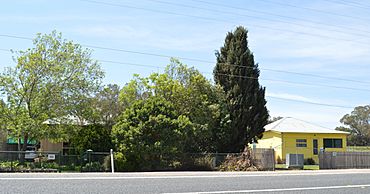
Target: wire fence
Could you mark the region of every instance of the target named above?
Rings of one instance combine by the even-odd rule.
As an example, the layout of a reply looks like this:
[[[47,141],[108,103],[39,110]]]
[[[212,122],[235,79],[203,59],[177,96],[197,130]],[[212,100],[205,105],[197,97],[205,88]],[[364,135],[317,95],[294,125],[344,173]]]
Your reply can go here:
[[[144,156],[137,167],[129,169],[125,167],[122,168],[116,167],[117,171],[160,171],[183,170],[204,170],[209,171],[220,170],[220,166],[230,165],[233,170],[238,169],[243,171],[243,168],[233,166],[244,165],[248,162],[258,170],[275,170],[274,149],[254,149],[248,156],[242,153],[184,153],[176,155],[158,155]],[[60,152],[18,151],[0,151],[0,172],[112,172],[110,152],[95,152],[89,150],[79,155],[64,155]],[[117,160],[114,163],[122,162]],[[234,160],[234,164],[229,162]],[[148,166],[143,166],[144,162]]]
[[[69,171],[74,172],[106,172],[111,171],[110,160],[110,152],[85,152],[80,155],[64,155],[60,152],[54,152],[24,151],[0,151],[0,172],[67,172]]]

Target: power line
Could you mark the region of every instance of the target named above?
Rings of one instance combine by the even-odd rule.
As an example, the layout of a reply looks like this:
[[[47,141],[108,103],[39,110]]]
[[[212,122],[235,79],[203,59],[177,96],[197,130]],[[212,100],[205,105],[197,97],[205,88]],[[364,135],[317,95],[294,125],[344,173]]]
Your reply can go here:
[[[208,61],[200,59],[189,58],[185,57],[176,57],[168,55],[152,53],[136,51],[121,49],[105,47],[98,46],[85,44],[80,44],[83,46],[91,48],[106,50],[121,52],[136,54],[151,56],[166,58],[175,58],[183,60],[192,61],[197,62],[210,63],[214,64],[215,62]]]
[[[338,86],[322,84],[316,84],[304,82],[294,82],[283,80],[273,79],[263,78],[259,78],[247,76],[238,75],[226,74],[218,73],[215,75],[217,75],[242,78],[249,79],[253,79],[258,80],[258,79],[266,81],[278,82],[283,83],[290,84],[307,86],[316,87],[324,87],[328,88],[341,89],[359,91],[366,92],[370,92],[370,89],[355,88],[351,87]],[[120,64],[134,66],[147,67],[164,69],[165,67],[150,65],[134,63],[121,62],[108,60],[102,60],[98,59],[98,61],[103,62],[115,64]],[[200,71],[200,73],[212,75],[214,75],[214,73],[212,72],[208,72]]]
[[[307,101],[291,99],[277,97],[271,96],[265,96],[268,98],[281,100],[286,101],[296,102],[310,104],[314,105],[330,107],[341,108],[350,109],[354,109],[354,107],[347,106],[337,105],[322,103],[311,102]]]
[[[370,7],[366,6],[364,6],[364,5],[357,2],[340,1],[331,0],[326,0],[326,1],[338,4],[352,7],[364,9],[368,10]]]
[[[310,77],[325,79],[332,80],[337,80],[350,82],[366,84],[370,84],[370,82],[358,80],[349,79],[337,77],[324,76],[320,75],[306,73],[294,72],[290,71],[280,70],[265,68],[259,68],[262,70],[276,72],[291,74],[303,76]]]
[[[247,76],[238,75],[226,74],[218,73],[215,75],[217,75],[242,78],[249,79],[253,79],[258,80],[258,79],[266,81],[278,82],[288,84],[298,85],[316,87],[324,87],[328,88],[341,89],[357,91],[366,92],[370,92],[370,89],[355,88],[351,87],[338,86],[322,84],[316,84],[304,82],[293,82],[284,80],[274,79],[262,78],[258,78]],[[116,64],[119,64],[133,66],[144,67],[155,68],[164,69],[165,67],[143,64],[135,63],[123,62],[108,60],[106,60],[96,59],[100,62]],[[210,72],[199,72],[205,74],[214,75],[214,73]],[[0,50],[5,51],[9,51],[10,53],[10,50],[6,49],[0,49]]]
[[[210,21],[214,21],[218,22],[223,21],[221,22],[229,23],[230,21],[225,20],[206,17],[200,16],[191,15],[179,13],[153,9],[138,7],[119,4],[102,2],[101,1],[89,0],[80,0],[80,1],[98,4],[111,6],[120,7],[142,10],[151,12],[168,14],[172,15],[181,16]],[[311,36],[334,40],[350,42],[368,46],[369,44],[366,42],[359,41],[351,39],[339,38],[318,34],[310,33],[303,31],[296,31],[284,29],[277,28],[273,28],[269,26],[266,26],[254,24],[248,24],[248,26],[252,26],[257,28],[261,28],[280,32],[282,31],[295,34]]]
[[[265,96],[268,98],[276,99],[280,100],[296,102],[309,104],[313,105],[331,107],[340,108],[353,109],[354,107],[347,106],[337,105],[322,103],[311,102],[299,100],[283,98],[270,96]],[[147,65],[131,63],[118,62],[112,61],[103,60],[99,60],[99,61],[111,63],[124,64],[136,66],[148,67],[161,68],[163,69],[165,67]],[[258,79],[258,78],[246,76],[235,75],[227,74],[223,74],[219,73],[216,75],[221,75],[233,77],[237,77],[249,79]],[[261,80],[276,81],[281,81],[286,83],[297,84],[301,84],[299,83],[291,82],[279,80],[265,79],[260,78]],[[363,90],[357,88],[341,88],[343,89],[353,89],[357,90],[370,92],[370,90],[365,89]],[[203,73],[211,73],[209,72],[200,72]],[[342,87],[333,87],[336,88],[340,88]],[[321,85],[319,86],[323,86],[325,85]],[[325,87],[329,87],[331,86],[327,86]],[[309,85],[312,86],[312,84]]]
[[[253,18],[261,20],[270,21],[276,21],[288,24],[291,24],[302,27],[307,27],[306,25],[302,25],[302,24],[284,20],[282,20],[271,18],[270,19],[262,17],[254,16],[243,14],[232,12],[222,11],[208,8],[198,7],[196,6],[179,3],[170,2],[158,0],[145,0],[148,1],[169,5],[173,5],[183,7],[187,7],[195,9],[210,11],[217,13],[225,13],[225,14],[241,16]],[[367,38],[370,38],[367,36],[370,32],[370,31],[352,28],[348,28],[347,26],[338,26],[336,25],[319,22],[313,22],[309,20],[307,20],[311,23],[313,23],[325,26],[325,27],[329,26],[337,28],[341,30],[328,29],[324,29],[324,30],[341,33],[344,34],[350,34]],[[358,32],[356,31],[361,31],[365,32],[365,34],[353,33],[353,31]],[[352,31],[350,32],[344,31],[340,31],[343,29],[346,29]],[[217,3],[207,3],[210,5],[217,5]],[[310,25],[310,27],[315,27],[317,26]],[[204,3],[204,0],[199,2]],[[285,17],[280,15],[279,15],[279,17]],[[268,14],[271,15],[277,15],[275,14]],[[195,0],[193,1],[197,2],[199,1]],[[293,18],[296,19],[298,18]]]
[[[296,20],[301,21],[310,22],[310,23],[322,25],[327,26],[331,26],[336,27],[341,29],[345,28],[349,29],[348,28],[347,26],[341,26],[330,24],[320,22],[306,19],[302,18],[298,18],[289,16],[283,15],[278,14],[264,11],[249,9],[244,7],[237,7],[224,4],[215,2],[214,1],[211,3],[207,1],[199,0],[189,0],[191,1],[208,5],[211,5],[220,7],[225,8],[225,7],[238,10],[244,11],[248,11],[256,13],[264,14],[278,17],[283,18]],[[366,33],[369,33],[369,31],[360,29],[355,29]]]
[[[331,107],[340,108],[344,108],[353,109],[354,107],[338,105],[329,104],[312,102],[284,98],[269,96],[265,96],[269,98],[281,100],[288,101],[303,103],[304,103],[321,106]],[[131,63],[117,62],[113,61],[99,60],[99,61],[111,63],[125,64],[130,65],[137,66],[150,67],[161,68],[163,69],[164,67],[157,66],[153,66],[140,64]],[[233,77],[237,77],[249,79],[258,79],[258,78],[246,76],[235,75],[227,74],[223,74],[219,73],[216,75],[221,75]],[[264,79],[260,78],[261,80],[276,81],[282,81],[280,80]],[[284,81],[283,82],[296,84],[298,83]],[[370,90],[364,90],[358,89],[358,90],[370,92]],[[348,89],[357,89],[355,88],[345,88]],[[209,72],[200,72],[203,73],[211,73]],[[313,84],[309,85],[312,86],[312,85]],[[320,85],[323,86],[325,85]],[[337,88],[339,87],[334,87]]]
[[[5,51],[10,52],[12,51],[8,49],[2,49],[0,48],[1,51]]]
[[[317,9],[305,7],[302,7],[286,3],[282,3],[282,1],[276,2],[277,1],[265,0],[264,1],[260,1],[260,2],[272,4],[276,4],[281,6],[297,8],[298,9],[313,11],[314,12],[321,13],[329,15],[344,17],[355,19],[361,19],[359,20],[369,21],[368,19],[360,17],[356,17],[354,16],[341,14],[329,12]]]
[[[0,36],[5,37],[19,39],[30,40],[34,40],[31,38],[22,36],[18,36],[5,34],[0,34]]]
[[[145,52],[137,51],[122,49],[107,47],[98,46],[86,44],[80,44],[85,47],[98,49],[105,50],[120,52],[135,54],[150,56],[165,58],[176,58],[182,60],[190,61],[199,62],[210,64],[214,64],[217,62],[200,59],[189,58],[185,57],[173,56],[162,54]],[[335,77],[319,75],[289,71],[275,69],[265,68],[258,68],[261,70],[275,72],[283,73],[316,78],[340,81],[344,81],[349,82],[365,84],[370,84],[370,82],[358,80]],[[19,39],[32,40],[32,38],[25,37],[21,36],[17,36],[0,34],[0,37],[7,37]],[[235,66],[245,68],[254,68],[245,66],[237,65],[227,63],[223,63],[228,65]],[[9,51],[11,51],[7,49],[3,50]]]
[[[347,89],[352,90],[365,91],[370,92],[370,90],[365,89],[341,87],[336,86],[322,85],[318,84],[314,85],[306,83],[295,82],[291,82],[282,80],[266,79],[253,77],[247,76],[234,75],[228,74],[216,73],[216,75],[226,76],[233,77],[237,77],[247,79],[259,79],[269,81],[273,81],[286,83],[291,84],[306,85],[311,86],[328,87],[340,89]],[[322,106],[332,107],[341,108],[349,108],[353,109],[353,107],[337,105],[328,104],[311,102],[298,100],[282,98],[277,97],[267,96],[269,98],[277,99],[286,101],[290,101],[304,103]],[[141,64],[134,63],[120,62],[108,60],[98,60],[98,61],[107,63],[120,64],[128,65],[133,66],[147,67],[154,68],[159,68],[164,69],[165,67]],[[211,74],[213,73],[207,72],[200,72],[203,73]],[[0,49],[1,50],[8,51],[10,50],[4,49]]]

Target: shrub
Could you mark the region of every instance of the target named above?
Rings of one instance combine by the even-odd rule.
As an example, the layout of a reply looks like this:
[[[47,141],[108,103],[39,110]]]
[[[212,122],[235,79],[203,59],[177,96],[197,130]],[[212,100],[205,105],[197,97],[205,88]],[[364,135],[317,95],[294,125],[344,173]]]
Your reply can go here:
[[[81,166],[76,165],[72,164],[73,165],[64,165],[59,167],[59,170],[63,172],[80,172],[81,170]]]
[[[104,171],[104,169],[101,163],[99,162],[92,162],[90,163],[86,163],[82,168],[81,166],[81,171],[86,172],[100,172]]]
[[[19,164],[19,162],[17,161],[3,161],[1,162],[0,163],[0,171],[11,171],[12,169],[14,170]]]
[[[178,170],[197,170],[210,171],[215,169],[214,162],[215,158],[211,155],[205,154],[207,155],[194,155],[190,156],[185,154],[185,157],[179,162],[182,164],[176,167],[174,167]]]
[[[315,165],[316,163],[314,162],[316,161],[311,158],[308,158],[304,160],[304,165]]]

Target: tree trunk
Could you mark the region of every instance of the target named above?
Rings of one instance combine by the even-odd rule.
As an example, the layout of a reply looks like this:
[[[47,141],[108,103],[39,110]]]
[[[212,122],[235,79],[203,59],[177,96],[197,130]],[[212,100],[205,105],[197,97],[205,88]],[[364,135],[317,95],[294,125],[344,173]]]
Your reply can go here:
[[[28,139],[28,134],[25,134],[23,138],[24,142],[23,140],[23,144],[20,151],[21,151],[25,152],[27,148],[28,143],[27,145]],[[25,154],[21,153],[23,154],[21,154],[19,159],[21,164],[23,164],[25,160]]]

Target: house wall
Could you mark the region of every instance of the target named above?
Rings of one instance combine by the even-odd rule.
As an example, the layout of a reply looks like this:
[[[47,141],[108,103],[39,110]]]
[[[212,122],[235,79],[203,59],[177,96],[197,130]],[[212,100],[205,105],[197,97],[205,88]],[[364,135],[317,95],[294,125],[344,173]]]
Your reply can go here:
[[[17,151],[18,149],[18,145],[16,144],[8,144],[7,142],[7,138],[8,136],[6,131],[2,130],[0,130],[0,151]]]
[[[255,145],[256,148],[273,148],[275,151],[275,160],[278,160],[278,158],[282,159],[282,141],[281,134],[276,132],[268,131],[263,133],[263,137],[259,140],[258,141]],[[250,145],[250,147],[253,147],[253,145]]]
[[[316,139],[318,140],[318,152],[320,152],[320,149],[324,147],[323,143],[323,139],[326,138],[338,138],[342,139],[342,148],[326,148],[325,151],[341,152],[345,152],[347,143],[346,140],[346,134],[323,134],[303,133],[282,133],[283,144],[282,147],[283,147],[282,152],[282,158],[285,159],[287,153],[296,154],[304,154],[304,159],[310,158],[314,159],[317,164],[319,162],[318,155],[314,155],[313,152],[313,140]],[[296,144],[296,140],[299,139],[306,139],[307,141],[307,147],[297,147]]]
[[[44,139],[40,141],[40,151],[46,151],[59,152],[63,150],[63,144],[62,142],[56,143],[54,143]]]

